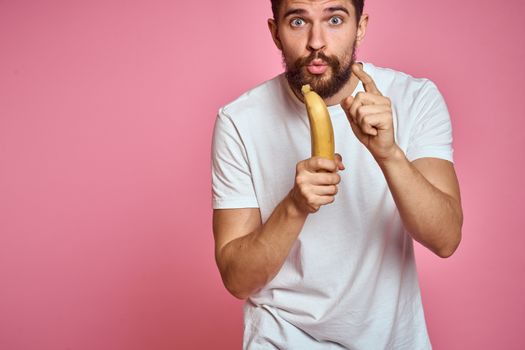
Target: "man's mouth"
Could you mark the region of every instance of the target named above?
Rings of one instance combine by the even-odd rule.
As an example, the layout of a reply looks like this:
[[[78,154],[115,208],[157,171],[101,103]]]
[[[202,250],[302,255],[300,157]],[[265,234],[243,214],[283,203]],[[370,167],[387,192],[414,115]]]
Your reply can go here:
[[[324,73],[327,69],[328,68],[328,64],[324,61],[320,59],[314,59],[306,66],[309,73],[316,75],[320,75]]]

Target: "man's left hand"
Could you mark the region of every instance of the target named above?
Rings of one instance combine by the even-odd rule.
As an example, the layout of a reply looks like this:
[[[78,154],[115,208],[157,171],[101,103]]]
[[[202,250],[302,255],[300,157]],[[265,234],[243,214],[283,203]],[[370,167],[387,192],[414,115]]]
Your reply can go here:
[[[349,96],[340,103],[346,114],[355,135],[371,153],[376,160],[386,160],[395,154],[397,147],[394,137],[392,108],[390,99],[382,95],[372,78],[357,63],[352,66],[352,71],[363,84],[365,92],[358,92],[355,97]]]

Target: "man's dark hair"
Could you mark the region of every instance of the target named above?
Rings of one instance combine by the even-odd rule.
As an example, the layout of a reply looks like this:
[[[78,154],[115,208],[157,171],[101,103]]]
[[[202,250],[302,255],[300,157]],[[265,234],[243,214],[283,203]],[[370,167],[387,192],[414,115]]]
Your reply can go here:
[[[356,22],[359,23],[359,21],[363,12],[364,4],[364,0],[351,0],[354,6],[356,13]],[[278,21],[278,16],[279,8],[281,5],[283,0],[271,0],[273,17],[276,22]]]

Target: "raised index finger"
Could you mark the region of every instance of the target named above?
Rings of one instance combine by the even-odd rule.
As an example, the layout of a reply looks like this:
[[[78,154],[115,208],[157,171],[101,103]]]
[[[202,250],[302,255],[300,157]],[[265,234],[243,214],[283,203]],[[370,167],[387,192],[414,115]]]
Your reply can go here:
[[[371,76],[366,73],[358,63],[354,63],[352,67],[353,72],[363,84],[365,91],[371,93],[382,96],[381,92],[380,92]]]

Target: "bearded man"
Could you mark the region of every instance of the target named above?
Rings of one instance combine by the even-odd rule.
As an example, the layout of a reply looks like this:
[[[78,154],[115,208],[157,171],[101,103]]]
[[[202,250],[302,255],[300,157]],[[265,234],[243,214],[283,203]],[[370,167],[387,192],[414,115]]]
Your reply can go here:
[[[453,164],[451,123],[445,102],[433,82],[355,60],[355,50],[364,40],[369,16],[363,12],[364,0],[276,0],[272,3],[273,17],[267,23],[275,44],[282,54],[286,72],[262,84],[220,109],[215,125],[212,150],[213,222],[216,261],[226,288],[236,297],[244,299],[244,349],[295,349],[299,350],[336,349],[430,349],[414,258],[413,239],[444,259],[453,254],[461,239],[462,213],[459,188]],[[336,161],[311,156],[309,123],[301,91],[303,84],[308,84],[326,101],[334,128]]]

